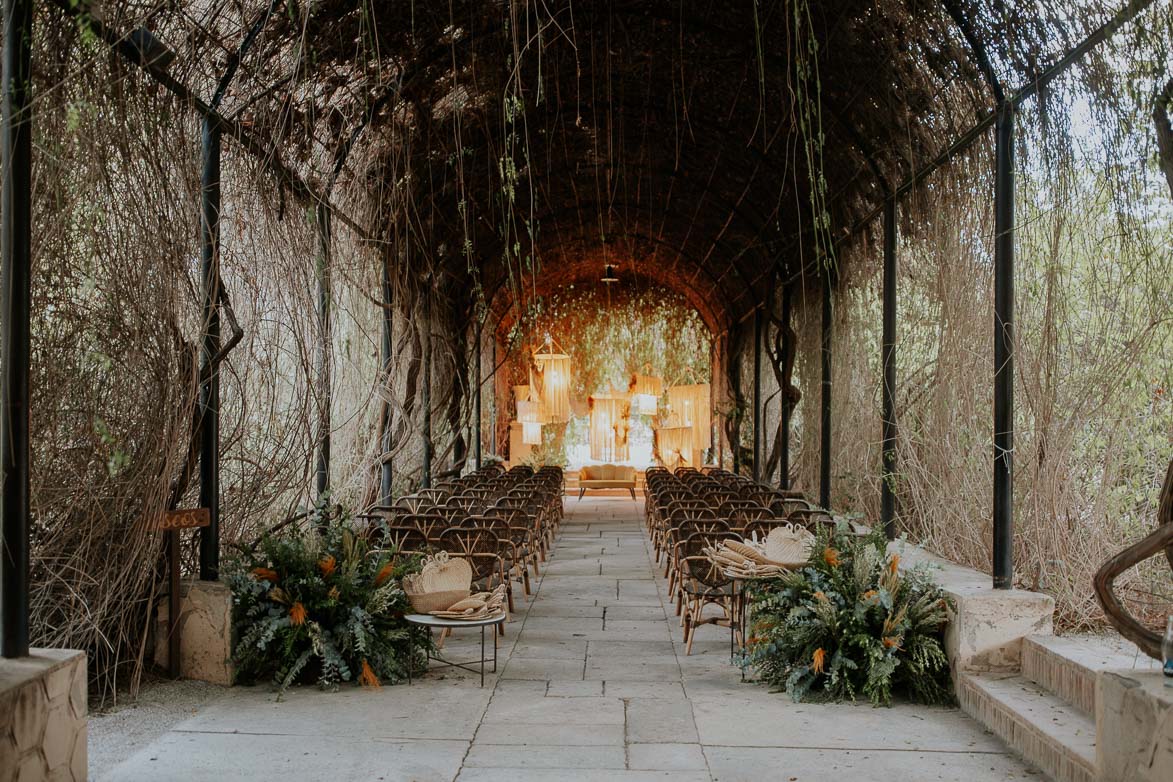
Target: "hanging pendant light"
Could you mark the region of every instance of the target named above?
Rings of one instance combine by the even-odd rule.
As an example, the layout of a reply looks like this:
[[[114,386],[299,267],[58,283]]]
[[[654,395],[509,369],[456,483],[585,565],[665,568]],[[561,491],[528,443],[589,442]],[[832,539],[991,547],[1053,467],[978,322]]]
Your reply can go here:
[[[570,417],[570,357],[564,353],[555,352],[555,343],[551,336],[546,335],[545,351],[534,355],[537,372],[538,389],[537,396],[543,407],[546,422],[560,423],[568,421]]]
[[[632,397],[633,412],[643,415],[655,415],[658,411],[658,401],[663,392],[663,381],[660,377],[642,374],[633,374],[628,390]],[[645,371],[650,371],[650,365],[645,365]]]

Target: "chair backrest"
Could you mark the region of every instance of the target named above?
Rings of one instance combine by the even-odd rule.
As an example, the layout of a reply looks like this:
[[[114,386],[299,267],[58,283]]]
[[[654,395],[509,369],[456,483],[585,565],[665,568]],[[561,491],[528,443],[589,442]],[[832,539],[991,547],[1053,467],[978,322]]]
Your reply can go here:
[[[450,526],[449,520],[438,513],[419,513],[417,514],[408,514],[400,519],[400,526],[416,527],[430,541],[436,541],[442,532]]]
[[[798,510],[813,510],[813,506],[805,500],[793,498],[786,498],[782,499],[775,499],[770,506],[775,513],[780,516],[787,516],[791,513]]]
[[[748,521],[744,526],[741,533],[745,540],[756,540],[760,542],[764,541],[770,531],[776,527],[791,523],[785,518],[769,517],[757,519]]]
[[[416,527],[402,526],[391,526],[383,529],[377,546],[382,549],[389,549],[401,554],[423,554],[431,549],[427,536]]]
[[[833,517],[825,511],[816,509],[804,509],[791,512],[787,517],[790,522],[803,526],[812,533],[817,533],[820,527],[825,527],[829,526],[833,528],[835,524]]]
[[[468,494],[459,494],[448,497],[445,503],[446,507],[455,507],[471,513],[480,506],[484,504],[481,498]]]
[[[417,513],[423,508],[434,504],[427,498],[418,494],[410,494],[399,497],[395,502],[395,506],[406,509],[411,513]]]
[[[725,521],[720,519],[688,518],[675,525],[676,537],[677,541],[684,541],[697,534],[706,533],[727,533],[731,532],[729,524]]]
[[[708,588],[719,588],[730,583],[731,579],[725,575],[720,566],[708,559],[704,552],[705,548],[715,548],[721,540],[741,540],[741,536],[728,531],[716,531],[712,532],[697,532],[685,538],[682,544],[681,560],[686,574]]]
[[[498,536],[488,528],[471,526],[454,528],[446,530],[439,536],[438,544],[440,548],[453,556],[459,556],[468,560],[472,568],[475,580],[490,578],[499,572],[501,567],[501,542]]]
[[[715,521],[720,518],[716,511],[708,507],[703,506],[701,507],[673,507],[671,511],[667,513],[668,523],[673,526],[677,525],[681,522],[690,519],[699,519]]]
[[[445,489],[437,488],[430,488],[428,489],[421,489],[416,492],[416,495],[420,496],[434,504],[439,505],[444,502],[451,492]]]

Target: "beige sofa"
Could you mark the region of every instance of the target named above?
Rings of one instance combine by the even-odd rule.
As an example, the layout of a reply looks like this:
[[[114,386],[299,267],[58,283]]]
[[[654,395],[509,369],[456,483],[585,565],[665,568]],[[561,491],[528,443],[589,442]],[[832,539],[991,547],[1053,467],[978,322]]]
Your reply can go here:
[[[579,481],[580,490],[579,499],[583,497],[587,489],[603,489],[614,488],[627,489],[635,500],[636,472],[634,467],[607,464],[586,466],[580,470]]]

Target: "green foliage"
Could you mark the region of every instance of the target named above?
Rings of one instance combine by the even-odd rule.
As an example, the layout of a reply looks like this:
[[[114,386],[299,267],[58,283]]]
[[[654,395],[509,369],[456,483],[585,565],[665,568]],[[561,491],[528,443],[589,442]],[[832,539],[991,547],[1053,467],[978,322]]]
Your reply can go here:
[[[952,605],[923,566],[901,573],[898,555],[886,554],[886,542],[880,531],[861,538],[842,527],[818,536],[806,566],[782,577],[753,584],[748,593],[750,626],[744,666],[756,668],[764,682],[788,692],[796,701],[807,699],[854,700],[862,695],[876,705],[889,705],[897,692],[921,703],[938,704],[952,702],[949,668],[941,637]]]
[[[323,528],[301,529],[263,537],[255,552],[243,549],[226,566],[226,580],[234,595],[235,662],[239,679],[247,683],[270,678],[281,691],[294,683],[316,680],[322,688],[336,688],[340,682],[358,679],[363,685],[378,686],[382,681],[397,682],[425,665],[426,632],[408,625],[403,617],[410,605],[399,583],[404,575],[419,570],[418,557],[397,557],[393,551],[373,550],[351,529],[346,515],[323,522]]]

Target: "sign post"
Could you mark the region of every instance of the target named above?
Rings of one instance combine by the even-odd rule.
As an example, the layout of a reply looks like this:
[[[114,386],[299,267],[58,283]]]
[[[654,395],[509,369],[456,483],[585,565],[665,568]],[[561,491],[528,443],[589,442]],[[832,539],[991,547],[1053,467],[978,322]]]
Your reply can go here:
[[[180,663],[180,635],[179,622],[181,610],[180,530],[210,526],[211,516],[209,508],[191,509],[169,510],[158,521],[155,528],[166,533],[169,576],[168,653],[168,664],[169,674],[174,680],[181,676]]]

